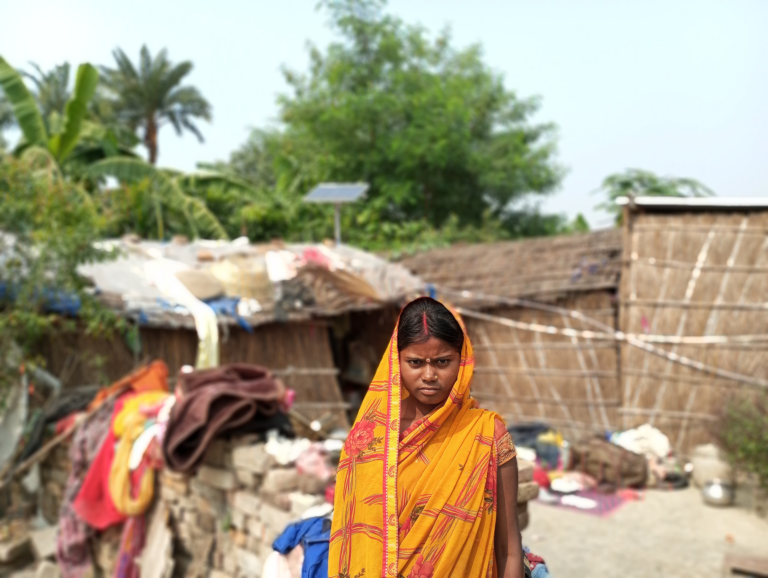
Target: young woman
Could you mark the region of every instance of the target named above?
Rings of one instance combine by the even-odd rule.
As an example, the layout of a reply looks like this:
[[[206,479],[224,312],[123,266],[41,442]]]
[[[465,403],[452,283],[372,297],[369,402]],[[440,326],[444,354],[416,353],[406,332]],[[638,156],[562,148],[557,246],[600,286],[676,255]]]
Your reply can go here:
[[[477,408],[469,393],[474,363],[472,348],[462,324],[445,306],[430,298],[419,298],[406,306],[347,440],[339,466],[329,561],[330,578],[464,578],[522,578],[524,569],[517,515],[517,465],[514,447],[501,419],[495,413]]]

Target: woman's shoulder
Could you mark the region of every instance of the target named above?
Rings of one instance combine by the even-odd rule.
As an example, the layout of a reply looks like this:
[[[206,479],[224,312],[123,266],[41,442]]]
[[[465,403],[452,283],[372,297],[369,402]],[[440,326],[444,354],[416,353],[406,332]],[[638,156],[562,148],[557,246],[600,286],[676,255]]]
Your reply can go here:
[[[495,435],[496,438],[502,433],[507,434],[507,428],[504,420],[499,414],[493,411],[475,406],[472,411],[477,412],[475,417],[487,423],[493,423]]]

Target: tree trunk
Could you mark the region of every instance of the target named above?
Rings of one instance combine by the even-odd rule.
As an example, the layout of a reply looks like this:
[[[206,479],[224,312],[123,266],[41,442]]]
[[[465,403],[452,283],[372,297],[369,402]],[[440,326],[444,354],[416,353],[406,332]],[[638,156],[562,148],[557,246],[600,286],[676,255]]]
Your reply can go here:
[[[144,143],[148,150],[149,161],[152,165],[156,165],[158,150],[158,141],[157,143],[158,129],[154,115],[150,115],[147,119],[145,134]]]

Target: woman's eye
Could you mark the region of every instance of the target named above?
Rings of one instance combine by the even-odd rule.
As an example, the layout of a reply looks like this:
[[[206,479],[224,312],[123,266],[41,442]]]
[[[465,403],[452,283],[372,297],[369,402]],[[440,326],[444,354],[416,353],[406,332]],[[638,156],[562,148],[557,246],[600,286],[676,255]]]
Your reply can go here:
[[[439,365],[445,366],[448,364],[450,360],[444,359],[440,360],[438,360],[437,363]]]
[[[419,360],[410,360],[409,363],[413,366],[417,366],[421,365],[422,362]]]

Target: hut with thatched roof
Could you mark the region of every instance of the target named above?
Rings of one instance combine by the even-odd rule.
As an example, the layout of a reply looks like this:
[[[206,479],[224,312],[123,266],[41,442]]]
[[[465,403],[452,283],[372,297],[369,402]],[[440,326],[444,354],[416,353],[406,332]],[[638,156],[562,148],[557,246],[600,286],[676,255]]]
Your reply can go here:
[[[622,234],[620,230],[606,230],[589,233],[511,242],[452,247],[424,252],[404,260],[403,265],[434,287],[435,292],[461,308],[475,347],[476,373],[473,394],[481,404],[499,412],[510,422],[542,420],[551,423],[574,435],[593,428],[612,429],[619,425],[617,410],[621,404],[619,385],[617,344],[610,338],[585,341],[546,331],[531,331],[530,327],[569,329],[594,329],[589,325],[562,312],[573,309],[614,329],[618,321],[617,295],[622,257]],[[499,316],[514,322],[507,325],[498,322]]]
[[[685,452],[700,442],[709,441],[728,395],[768,387],[768,303],[768,199],[693,199],[641,197],[625,203],[624,228],[578,235],[442,249],[421,253],[404,261],[405,266],[434,286],[435,292],[460,306],[476,349],[475,397],[513,422],[547,421],[570,435],[584,434],[583,430],[614,431],[649,423],[664,432],[678,451]]]
[[[738,389],[747,392],[768,385],[768,302],[768,198],[729,199],[723,198],[685,199],[642,197],[633,200],[625,199],[623,269],[620,290],[620,327],[624,333],[652,340],[665,355],[653,354],[629,342],[623,342],[621,362],[622,389],[621,423],[625,428],[648,422],[665,431],[677,449],[683,450],[710,438],[711,425],[716,421],[729,394]]]
[[[232,242],[177,239],[171,242],[144,241],[128,237],[104,243],[117,253],[117,259],[85,266],[79,271],[90,281],[99,299],[129,323],[130,330],[110,339],[94,338],[84,328],[57,336],[40,347],[48,370],[60,378],[65,387],[112,382],[151,358],[165,361],[173,373],[185,365],[196,365],[204,348],[202,334],[215,334],[214,361],[208,365],[243,362],[267,366],[296,392],[295,415],[304,417],[306,422],[319,421],[325,431],[348,426],[349,403],[343,399],[338,376],[347,368],[343,349],[351,320],[388,312],[405,298],[419,291],[423,284],[400,266],[353,247],[318,244],[249,244],[245,239]],[[209,314],[207,329],[205,316],[196,315],[202,309]]]

